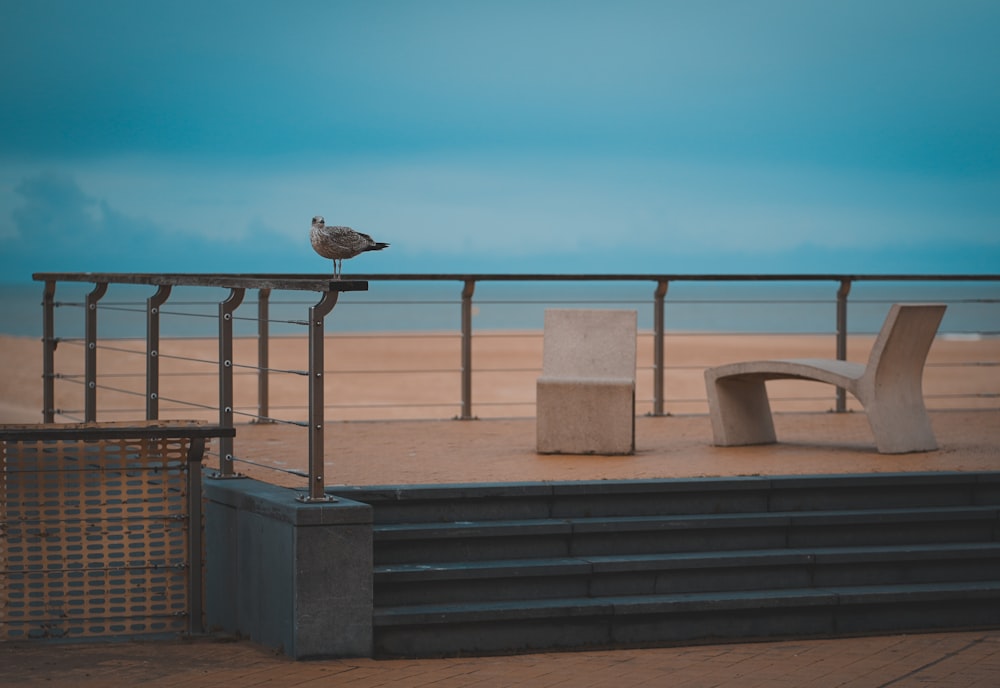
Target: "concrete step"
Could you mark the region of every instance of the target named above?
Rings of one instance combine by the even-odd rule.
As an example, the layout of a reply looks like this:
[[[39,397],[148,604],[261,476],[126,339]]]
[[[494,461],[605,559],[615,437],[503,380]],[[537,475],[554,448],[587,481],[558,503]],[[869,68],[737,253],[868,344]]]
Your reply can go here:
[[[399,485],[331,488],[329,492],[372,505],[376,524],[441,523],[457,521],[519,520],[621,516],[807,511],[1000,504],[1000,473],[937,472],[933,473],[886,473],[825,476],[756,476],[643,480],[429,485]]]
[[[993,541],[1000,538],[1000,505],[977,506],[775,512],[705,515],[627,516],[472,521],[445,523],[376,524],[373,531],[375,565],[434,562],[573,557],[580,556],[764,549]]]
[[[984,543],[784,549],[601,556],[416,564],[381,565],[374,568],[374,603],[376,607],[474,602],[647,595],[670,593],[804,588],[812,587],[1000,580],[1000,541]]]
[[[406,657],[501,653],[573,648],[577,649],[795,636],[800,637],[892,632],[910,629],[938,629],[995,626],[1000,624],[1000,581],[901,584],[877,586],[836,586],[766,590],[531,600],[434,605],[430,604],[375,609],[375,655]]]

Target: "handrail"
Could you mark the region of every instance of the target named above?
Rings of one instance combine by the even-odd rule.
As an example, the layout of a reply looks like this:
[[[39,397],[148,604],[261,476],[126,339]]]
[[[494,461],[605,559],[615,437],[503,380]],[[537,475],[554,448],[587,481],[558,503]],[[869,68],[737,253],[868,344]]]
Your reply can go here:
[[[367,291],[365,280],[352,279],[335,280],[328,275],[309,275],[184,273],[66,273],[46,272],[32,274],[35,281],[55,281],[164,286],[194,286],[227,288],[295,290],[320,292]]]
[[[349,279],[333,280],[329,275],[256,273],[236,274],[206,273],[112,273],[87,272],[78,273],[42,272],[32,274],[35,281],[103,282],[142,285],[203,286],[258,288],[268,288],[277,290],[336,291],[366,290],[362,289],[337,289],[337,285],[353,282],[382,281],[562,281],[699,282],[766,282],[799,281],[805,282],[878,281],[1000,281],[1000,274],[969,274],[947,273],[942,274],[842,273],[749,273],[741,274],[703,273],[699,274],[679,273],[615,273],[611,274],[589,273],[552,274],[548,273],[408,273],[352,274]]]

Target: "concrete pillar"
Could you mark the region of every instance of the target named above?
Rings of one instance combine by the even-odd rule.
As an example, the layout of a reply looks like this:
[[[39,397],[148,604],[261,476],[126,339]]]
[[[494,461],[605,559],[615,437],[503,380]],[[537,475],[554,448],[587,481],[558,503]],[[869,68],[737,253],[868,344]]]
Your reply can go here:
[[[209,479],[204,482],[206,501],[206,612],[208,629],[237,634],[278,650],[295,659],[326,657],[371,657],[373,605],[372,596],[372,507],[343,498],[331,503],[304,503],[296,501],[296,491],[248,479]]]

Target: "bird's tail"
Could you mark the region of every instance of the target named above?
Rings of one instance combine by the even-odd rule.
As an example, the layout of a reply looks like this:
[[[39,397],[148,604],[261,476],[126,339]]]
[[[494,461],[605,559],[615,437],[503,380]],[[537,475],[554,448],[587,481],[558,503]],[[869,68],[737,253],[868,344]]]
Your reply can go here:
[[[389,247],[390,243],[380,242],[376,242],[374,245],[367,248],[366,251],[370,251],[381,250]]]

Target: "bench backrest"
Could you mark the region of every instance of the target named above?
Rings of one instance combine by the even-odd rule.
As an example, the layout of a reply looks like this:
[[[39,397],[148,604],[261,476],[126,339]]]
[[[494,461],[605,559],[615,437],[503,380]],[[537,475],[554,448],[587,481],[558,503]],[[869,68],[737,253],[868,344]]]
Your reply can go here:
[[[543,356],[543,375],[547,377],[566,378],[626,378],[635,379],[637,316],[636,310],[574,309],[546,309],[545,314]]]
[[[894,304],[891,309],[873,345],[868,361],[867,374],[873,375],[877,378],[885,375],[904,376],[910,379],[920,380],[929,350],[932,344],[946,309],[946,304]]]

